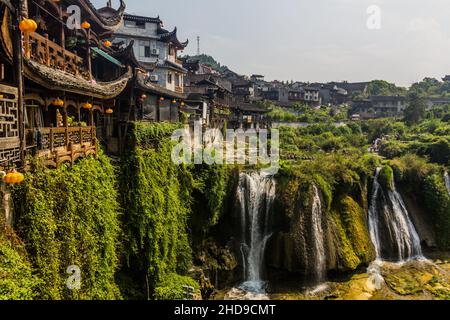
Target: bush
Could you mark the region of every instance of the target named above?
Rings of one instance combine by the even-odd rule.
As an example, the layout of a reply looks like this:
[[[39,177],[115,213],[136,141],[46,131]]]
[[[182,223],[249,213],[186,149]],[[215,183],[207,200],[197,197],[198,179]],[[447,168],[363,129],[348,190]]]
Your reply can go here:
[[[200,289],[199,285],[196,281],[189,277],[181,276],[177,274],[172,273],[163,277],[163,281],[159,282],[156,286],[154,293],[154,300],[187,300],[186,289],[183,287],[190,287],[194,289],[193,294],[198,297],[200,297]]]
[[[394,174],[393,170],[390,166],[384,165],[379,175],[379,181],[380,185],[382,185],[384,189],[391,190],[395,189],[394,188]]]

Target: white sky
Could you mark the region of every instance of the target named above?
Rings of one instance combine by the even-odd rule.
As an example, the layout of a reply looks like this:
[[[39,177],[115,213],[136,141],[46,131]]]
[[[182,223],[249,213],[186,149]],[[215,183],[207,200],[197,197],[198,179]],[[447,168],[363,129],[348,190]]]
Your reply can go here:
[[[177,25],[180,40],[190,39],[190,44],[184,53],[196,54],[196,36],[201,36],[201,51],[212,56],[235,71],[242,74],[263,74],[269,80],[330,81],[359,81],[382,79],[406,86],[427,76],[439,78],[450,73],[450,0],[234,0],[126,0],[128,13],[160,17],[168,30]],[[371,5],[378,5],[381,10],[381,30],[371,30],[367,29],[367,8]],[[103,6],[107,0],[92,0],[96,5]],[[119,0],[112,0],[117,7]]]

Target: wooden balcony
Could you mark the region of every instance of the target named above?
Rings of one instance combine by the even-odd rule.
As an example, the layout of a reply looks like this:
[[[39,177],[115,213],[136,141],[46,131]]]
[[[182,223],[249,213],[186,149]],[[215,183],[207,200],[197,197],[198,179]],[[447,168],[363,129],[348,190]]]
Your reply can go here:
[[[91,155],[96,156],[98,152],[97,148],[96,127],[69,127],[67,128],[43,128],[31,130],[27,130],[26,134],[27,146],[27,150],[32,151],[38,157],[43,159],[47,166],[58,168],[61,164],[66,163],[73,164],[78,158],[82,158]]]
[[[175,92],[180,93],[184,93],[184,91],[183,87],[179,86],[175,86]]]
[[[30,59],[39,63],[55,69],[70,73],[76,76],[81,75],[88,79],[89,77],[88,72],[84,67],[83,59],[75,54],[65,49],[48,38],[49,35],[43,36],[35,32],[29,34],[25,32],[24,39],[25,56]]]

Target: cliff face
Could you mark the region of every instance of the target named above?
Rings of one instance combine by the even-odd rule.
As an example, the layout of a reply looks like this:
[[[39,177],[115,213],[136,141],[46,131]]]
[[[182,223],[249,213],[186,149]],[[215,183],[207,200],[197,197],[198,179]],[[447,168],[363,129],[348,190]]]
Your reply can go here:
[[[325,272],[333,271],[344,272],[354,270],[361,266],[369,264],[375,258],[373,245],[370,240],[367,222],[367,215],[361,205],[350,196],[344,195],[339,196],[335,199],[329,199],[328,205],[322,191],[319,191],[319,198],[315,200],[314,191],[314,185],[304,185],[292,182],[287,189],[279,191],[278,212],[278,218],[286,221],[284,230],[277,231],[269,242],[266,255],[269,268],[274,275],[279,275],[284,272],[297,274],[306,280],[316,275],[317,248],[323,248],[325,255]],[[314,212],[317,208],[317,202],[320,208],[319,213],[320,219],[314,221]],[[319,221],[321,234],[317,234],[315,225]],[[287,203],[281,199],[291,198]]]

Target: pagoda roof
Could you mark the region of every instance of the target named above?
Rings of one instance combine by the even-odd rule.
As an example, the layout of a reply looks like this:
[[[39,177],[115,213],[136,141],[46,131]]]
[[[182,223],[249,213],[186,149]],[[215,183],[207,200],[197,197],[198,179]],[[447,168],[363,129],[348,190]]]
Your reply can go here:
[[[174,45],[179,49],[182,50],[187,47],[188,43],[189,45],[189,40],[184,41],[186,42],[181,42],[178,40],[177,33],[177,27],[175,27],[173,31],[169,31],[159,26],[157,32],[160,38],[160,40],[168,43],[172,43]]]

